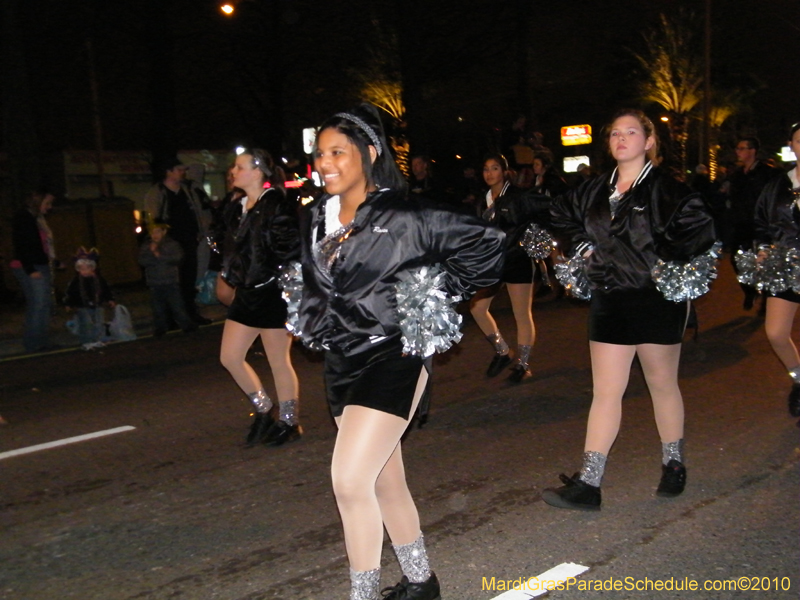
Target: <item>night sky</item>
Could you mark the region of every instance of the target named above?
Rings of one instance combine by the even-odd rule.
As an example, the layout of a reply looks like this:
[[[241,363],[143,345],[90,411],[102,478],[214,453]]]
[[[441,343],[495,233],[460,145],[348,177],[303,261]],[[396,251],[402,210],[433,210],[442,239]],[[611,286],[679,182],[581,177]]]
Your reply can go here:
[[[181,149],[225,149],[240,143],[267,145],[279,130],[288,152],[299,152],[300,131],[358,100],[357,76],[375,66],[375,57],[397,42],[398,28],[413,40],[409,61],[422,90],[423,109],[416,114],[427,135],[426,149],[435,156],[456,153],[479,156],[520,109],[528,113],[550,147],[559,152],[558,128],[588,122],[598,129],[618,106],[637,104],[634,89],[637,76],[628,49],[642,49],[642,30],[653,23],[659,11],[673,11],[686,4],[702,9],[702,3],[659,0],[504,2],[475,0],[418,2],[389,1],[244,0],[235,18],[225,18],[209,0],[144,0],[140,2],[81,0],[29,0],[19,3],[14,25],[20,37],[28,90],[30,117],[42,152],[94,148],[86,40],[93,41],[104,146],[110,150],[152,149],[155,135],[166,135]],[[713,69],[730,80],[755,81],[760,87],[748,110],[726,124],[728,135],[757,133],[769,149],[778,149],[789,124],[800,119],[797,96],[800,89],[795,42],[800,32],[800,0],[714,0]],[[173,85],[175,106],[160,106],[161,119],[154,118],[153,81],[165,89]],[[520,52],[524,53],[530,106],[518,107]],[[8,150],[10,112],[3,110],[3,148]],[[19,86],[19,77],[3,69],[4,85]],[[525,30],[521,32],[519,12],[529,11]],[[387,71],[401,68],[395,56]],[[652,117],[661,114],[656,107],[647,107]]]

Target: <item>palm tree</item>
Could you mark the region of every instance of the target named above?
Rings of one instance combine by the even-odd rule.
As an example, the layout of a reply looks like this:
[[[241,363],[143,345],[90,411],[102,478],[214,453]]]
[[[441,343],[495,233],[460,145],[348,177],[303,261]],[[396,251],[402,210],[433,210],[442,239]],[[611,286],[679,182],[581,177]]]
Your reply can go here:
[[[640,84],[640,93],[644,101],[657,103],[669,113],[671,126],[671,137],[677,145],[677,160],[683,173],[687,172],[688,115],[702,98],[703,76],[702,61],[698,60],[702,53],[702,23],[694,12],[681,9],[671,16],[659,14],[659,24],[644,33],[645,50],[641,53],[631,52],[644,69],[644,76]]]
[[[386,112],[391,118],[393,126],[389,135],[398,165],[405,176],[409,176],[409,144],[404,134],[405,116],[406,112],[402,97],[402,86],[399,81],[380,77],[373,79],[365,79],[361,91],[362,98]]]
[[[757,93],[762,86],[754,78],[750,78],[751,81],[746,89],[737,86],[726,89],[715,89],[713,97],[714,101],[709,116],[710,121],[709,160],[709,175],[712,180],[715,178],[718,166],[717,157],[720,148],[719,139],[721,127],[729,117],[741,112],[748,108],[750,98]]]

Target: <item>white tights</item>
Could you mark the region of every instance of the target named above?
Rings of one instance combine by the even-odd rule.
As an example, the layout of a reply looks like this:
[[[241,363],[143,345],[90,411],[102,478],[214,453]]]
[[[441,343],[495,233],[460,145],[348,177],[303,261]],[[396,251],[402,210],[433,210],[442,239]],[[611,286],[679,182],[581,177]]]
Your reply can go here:
[[[400,440],[415,412],[428,380],[428,372],[422,367],[408,420],[384,412],[358,405],[348,405],[336,420],[339,429],[333,454],[331,470],[333,488],[344,529],[346,548],[351,569],[355,571],[368,571],[380,567],[384,525],[393,544],[402,546],[413,542],[420,536],[420,524],[417,510],[406,483]]]
[[[285,329],[261,329],[250,327],[234,321],[226,320],[224,326],[220,354],[220,361],[229,372],[239,387],[248,395],[263,389],[262,383],[255,371],[246,361],[247,352],[257,337],[261,337],[269,365],[273,375],[278,401],[297,400],[299,393],[298,379],[291,363],[290,354],[292,337]]]
[[[681,344],[669,345],[645,344],[634,346],[617,345],[590,341],[593,381],[593,399],[588,420],[585,451],[599,452],[607,456],[619,432],[622,410],[622,398],[629,381],[630,369],[634,356],[638,355],[652,400],[657,427],[662,442],[667,443],[683,439],[684,407],[678,383],[678,372]]]

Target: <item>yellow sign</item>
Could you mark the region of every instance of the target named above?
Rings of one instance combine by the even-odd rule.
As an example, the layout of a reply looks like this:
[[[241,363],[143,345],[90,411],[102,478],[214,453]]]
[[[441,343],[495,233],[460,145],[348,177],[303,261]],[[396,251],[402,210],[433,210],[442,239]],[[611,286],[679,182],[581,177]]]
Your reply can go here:
[[[574,125],[574,126],[561,127],[561,135],[562,145],[567,146],[587,144],[592,143],[591,129],[591,125]]]

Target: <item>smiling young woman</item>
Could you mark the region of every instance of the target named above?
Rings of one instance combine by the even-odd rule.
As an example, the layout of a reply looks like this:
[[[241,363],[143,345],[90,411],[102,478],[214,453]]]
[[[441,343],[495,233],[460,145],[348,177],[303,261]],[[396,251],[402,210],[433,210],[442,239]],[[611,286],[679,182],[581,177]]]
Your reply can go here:
[[[441,265],[444,270],[444,292],[450,297],[469,297],[476,289],[493,284],[499,277],[503,253],[503,233],[473,217],[437,209],[406,194],[406,184],[390,152],[376,108],[365,104],[331,117],[320,126],[315,149],[315,165],[325,184],[325,195],[306,207],[301,220],[303,296],[298,309],[296,330],[306,344],[325,351],[325,383],[329,406],[338,428],[331,468],[333,487],[343,525],[351,578],[351,600],[376,600],[379,594],[381,551],[385,526],[404,574],[400,583],[383,591],[383,599],[434,600],[440,598],[439,583],[429,564],[417,510],[406,483],[400,440],[415,413],[430,380],[432,359],[406,351],[398,309],[398,283],[421,267]]]

